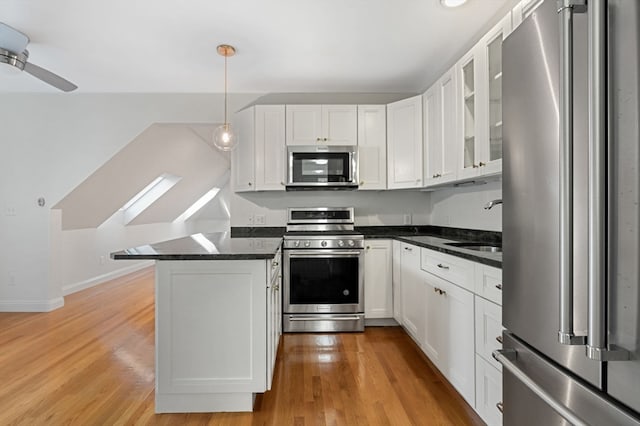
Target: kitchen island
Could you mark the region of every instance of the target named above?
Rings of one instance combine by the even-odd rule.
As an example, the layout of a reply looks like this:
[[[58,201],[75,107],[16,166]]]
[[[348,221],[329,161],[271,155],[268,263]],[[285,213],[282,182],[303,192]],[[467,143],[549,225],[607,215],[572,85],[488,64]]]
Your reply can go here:
[[[131,248],[110,254],[113,259],[152,259],[156,261],[155,288],[156,381],[155,390],[155,413],[185,412],[252,411],[255,395],[270,389],[280,331],[281,312],[280,281],[280,238],[231,238],[230,233],[199,234],[164,242]]]

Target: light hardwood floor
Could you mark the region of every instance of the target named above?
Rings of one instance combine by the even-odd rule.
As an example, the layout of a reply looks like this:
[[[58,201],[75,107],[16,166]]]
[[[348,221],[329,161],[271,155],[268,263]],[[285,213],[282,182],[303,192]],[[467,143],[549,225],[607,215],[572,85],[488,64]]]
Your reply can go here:
[[[367,328],[365,333],[327,335],[319,334],[286,334],[282,338],[272,391],[257,397],[254,413],[176,414],[154,415],[154,317],[153,270],[149,269],[66,297],[64,308],[48,313],[0,313],[0,425],[113,425],[117,424],[204,425],[465,425],[483,424],[473,411],[430,365],[428,361],[400,327]]]

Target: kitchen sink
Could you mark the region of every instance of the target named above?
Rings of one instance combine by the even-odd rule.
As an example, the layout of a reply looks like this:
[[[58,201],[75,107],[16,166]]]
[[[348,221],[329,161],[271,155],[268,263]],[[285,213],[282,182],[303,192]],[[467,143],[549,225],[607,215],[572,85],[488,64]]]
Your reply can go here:
[[[501,245],[482,242],[453,242],[444,244],[460,248],[478,251],[485,252],[499,253],[503,251]]]

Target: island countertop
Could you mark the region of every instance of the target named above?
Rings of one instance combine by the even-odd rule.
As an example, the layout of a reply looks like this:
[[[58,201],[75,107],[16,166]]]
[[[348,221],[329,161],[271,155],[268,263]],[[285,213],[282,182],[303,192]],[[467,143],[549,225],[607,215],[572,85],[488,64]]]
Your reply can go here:
[[[232,238],[230,232],[221,232],[217,233],[200,233],[176,239],[134,247],[111,253],[111,258],[118,260],[122,259],[137,260],[143,259],[164,260],[236,260],[269,259],[274,257],[280,245],[282,239],[278,237],[256,238]]]

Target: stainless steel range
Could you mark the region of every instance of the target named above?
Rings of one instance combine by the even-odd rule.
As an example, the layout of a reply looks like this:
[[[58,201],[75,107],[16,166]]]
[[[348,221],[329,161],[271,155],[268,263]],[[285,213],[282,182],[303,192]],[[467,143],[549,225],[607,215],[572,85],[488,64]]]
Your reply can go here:
[[[284,237],[283,256],[284,289],[283,296],[283,331],[288,332],[329,332],[364,331],[364,236],[354,230],[354,208],[290,208],[288,212],[287,232]]]

